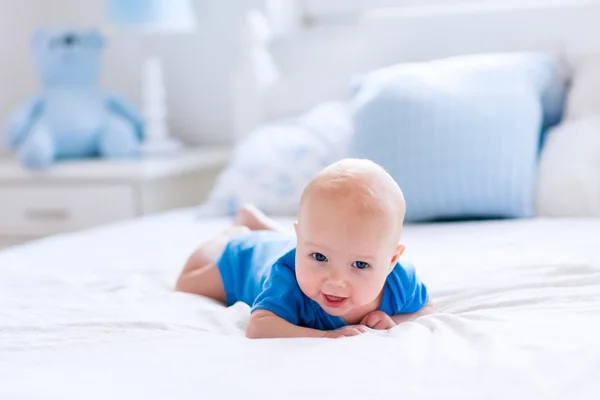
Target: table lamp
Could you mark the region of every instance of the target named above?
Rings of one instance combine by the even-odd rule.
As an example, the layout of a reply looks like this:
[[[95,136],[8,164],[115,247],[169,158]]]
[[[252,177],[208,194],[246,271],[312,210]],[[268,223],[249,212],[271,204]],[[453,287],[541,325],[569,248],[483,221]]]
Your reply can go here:
[[[196,26],[196,18],[193,0],[106,0],[106,19],[109,30],[130,30],[149,36],[192,32]],[[183,145],[169,134],[167,119],[166,92],[163,80],[163,74],[161,61],[154,51],[144,62],[142,73],[142,108],[146,124],[145,137],[142,147],[142,154],[153,154],[170,153],[182,149]]]

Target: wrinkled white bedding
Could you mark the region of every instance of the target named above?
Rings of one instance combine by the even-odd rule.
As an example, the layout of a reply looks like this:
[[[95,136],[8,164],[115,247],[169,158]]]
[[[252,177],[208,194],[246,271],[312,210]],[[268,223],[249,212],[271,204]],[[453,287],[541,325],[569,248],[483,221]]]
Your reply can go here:
[[[74,234],[59,236],[0,252],[0,399],[206,399],[381,398],[385,395],[410,399],[600,399],[600,220],[537,220],[415,226],[406,228],[407,257],[414,261],[433,294],[438,313],[386,331],[340,340],[248,340],[242,336],[249,308],[241,304],[227,309],[201,297],[172,292],[172,287],[186,256],[198,243],[229,223],[226,219],[197,219],[192,209],[180,211]]]

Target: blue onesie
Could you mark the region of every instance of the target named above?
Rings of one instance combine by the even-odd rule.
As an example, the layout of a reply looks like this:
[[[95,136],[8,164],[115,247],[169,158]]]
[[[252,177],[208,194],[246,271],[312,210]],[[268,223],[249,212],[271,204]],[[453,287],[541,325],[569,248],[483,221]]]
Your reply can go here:
[[[252,311],[259,309],[268,310],[295,325],[322,330],[334,330],[347,325],[341,317],[332,316],[327,313],[314,301],[303,294],[296,280],[295,271],[295,253],[296,237],[272,231],[254,231],[235,237],[229,242],[217,263],[223,282],[228,306],[240,301],[252,306]],[[425,285],[419,281],[412,266],[397,263],[393,270],[389,275],[384,286],[382,302],[379,309],[389,315],[417,312],[428,303],[428,294]]]

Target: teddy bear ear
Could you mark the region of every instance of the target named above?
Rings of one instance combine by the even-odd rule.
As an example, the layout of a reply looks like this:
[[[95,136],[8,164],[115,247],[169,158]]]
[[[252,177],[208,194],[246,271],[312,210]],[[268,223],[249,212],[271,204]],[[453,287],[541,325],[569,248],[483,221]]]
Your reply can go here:
[[[87,36],[87,40],[90,44],[93,47],[97,49],[103,49],[105,46],[105,40],[104,36],[99,30],[93,29],[88,32]]]

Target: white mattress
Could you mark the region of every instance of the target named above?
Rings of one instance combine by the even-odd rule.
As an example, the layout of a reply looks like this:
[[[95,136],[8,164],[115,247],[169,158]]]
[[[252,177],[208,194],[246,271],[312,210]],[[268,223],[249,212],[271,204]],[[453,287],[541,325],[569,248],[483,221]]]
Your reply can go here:
[[[118,399],[381,398],[386,395],[410,399],[600,399],[600,220],[542,220],[417,226],[406,228],[407,259],[414,261],[431,290],[438,313],[385,331],[339,340],[311,339],[247,340],[243,334],[249,307],[239,304],[228,309],[200,297],[171,291],[186,256],[198,243],[229,223],[225,220],[198,220],[190,209],[88,231],[56,237],[0,252],[0,399]]]

